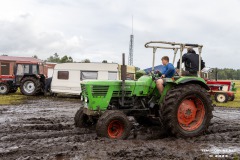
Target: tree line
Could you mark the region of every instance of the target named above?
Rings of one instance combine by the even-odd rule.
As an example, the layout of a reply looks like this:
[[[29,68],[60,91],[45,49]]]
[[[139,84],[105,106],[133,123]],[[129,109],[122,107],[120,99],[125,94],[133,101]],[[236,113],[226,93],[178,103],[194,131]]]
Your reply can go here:
[[[52,55],[45,60],[43,61],[45,62],[60,63],[77,63],[77,61],[74,61],[72,57],[70,56],[65,55],[62,57],[61,57],[56,53]],[[81,63],[91,63],[90,59],[84,59],[79,62]],[[108,63],[107,60],[103,60],[102,63]],[[39,56],[35,55],[32,57],[38,59],[38,57]]]
[[[212,72],[210,73],[209,74],[209,78],[212,79],[216,79],[217,76],[217,79],[228,80],[240,80],[240,69],[236,69],[226,68],[222,69],[214,68]]]

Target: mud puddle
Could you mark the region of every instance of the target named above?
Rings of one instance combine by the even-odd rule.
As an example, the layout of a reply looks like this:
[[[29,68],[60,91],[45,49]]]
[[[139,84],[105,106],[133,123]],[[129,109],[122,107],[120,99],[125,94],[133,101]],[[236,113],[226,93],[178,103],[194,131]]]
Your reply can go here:
[[[155,126],[147,128],[139,126],[138,131],[132,133],[128,140],[111,140],[103,138],[97,138],[94,128],[88,129],[76,129],[73,124],[73,118],[75,113],[79,108],[81,103],[79,99],[50,98],[45,98],[41,97],[41,99],[30,99],[27,104],[16,105],[0,106],[0,159],[30,159],[54,159],[52,160],[71,159],[75,160],[82,159],[146,159],[206,159],[213,158],[232,159],[240,156],[240,109],[215,108],[214,117],[207,133],[203,136],[186,139],[177,139],[173,137],[167,137],[162,134],[161,128]]]

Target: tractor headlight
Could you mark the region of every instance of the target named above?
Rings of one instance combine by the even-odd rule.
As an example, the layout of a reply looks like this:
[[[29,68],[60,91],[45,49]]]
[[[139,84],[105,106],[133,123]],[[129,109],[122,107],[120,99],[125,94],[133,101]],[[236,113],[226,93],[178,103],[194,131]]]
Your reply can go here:
[[[81,95],[80,98],[81,101],[85,100],[84,99],[83,95]]]
[[[88,98],[86,96],[84,100],[85,102],[86,104],[88,102]]]

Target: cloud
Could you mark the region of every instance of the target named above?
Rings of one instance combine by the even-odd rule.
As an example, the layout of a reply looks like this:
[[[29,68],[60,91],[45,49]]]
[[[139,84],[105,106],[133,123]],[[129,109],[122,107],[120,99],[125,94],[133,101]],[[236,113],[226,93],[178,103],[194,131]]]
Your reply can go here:
[[[66,36],[63,32],[57,31],[39,31],[37,25],[29,14],[23,14],[25,15],[20,15],[17,19],[12,22],[11,21],[1,20],[0,25],[1,25],[0,30],[1,35],[0,40],[1,47],[0,48],[1,53],[6,53],[10,55],[23,56],[32,56],[36,54],[40,57],[45,59],[52,54],[57,53],[64,55],[69,53],[79,53],[83,52],[84,47],[84,43],[85,43],[83,38],[79,36]]]
[[[152,61],[152,51],[143,47],[147,41],[160,40],[188,43],[198,43],[204,45],[203,52],[203,58],[206,62],[207,66],[214,67],[221,67],[239,68],[239,61],[240,57],[238,44],[240,40],[240,19],[237,17],[240,13],[239,7],[240,3],[238,0],[220,1],[214,0],[210,1],[204,0],[198,3],[190,0],[175,1],[153,0],[146,1],[140,0],[134,0],[130,1],[124,0],[117,0],[113,1],[107,0],[98,1],[92,0],[53,0],[49,1],[45,0],[31,1],[23,0],[20,2],[16,0],[4,1],[0,7],[0,34],[0,52],[11,55],[21,55],[30,56],[37,54],[40,58],[45,59],[56,52],[61,56],[66,54],[73,57],[77,61],[88,58],[92,61],[98,61],[107,60],[121,63],[121,53],[128,55],[131,30],[132,14],[134,17],[134,65],[143,68],[151,67]],[[160,63],[161,56],[168,54],[172,60],[173,54],[169,51],[158,51],[157,55],[156,64]]]

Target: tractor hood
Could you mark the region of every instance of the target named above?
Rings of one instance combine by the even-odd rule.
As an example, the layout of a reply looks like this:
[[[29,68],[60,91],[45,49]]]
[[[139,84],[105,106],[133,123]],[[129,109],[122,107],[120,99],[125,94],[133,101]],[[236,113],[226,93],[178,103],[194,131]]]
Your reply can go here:
[[[102,110],[106,109],[112,97],[113,98],[120,98],[122,95],[122,81],[120,80],[89,80],[91,81],[87,80],[81,83],[82,95],[85,100],[86,100],[87,106],[91,108],[93,110],[97,110],[98,105],[99,106],[103,106]],[[155,84],[156,85],[153,81],[151,76],[144,76],[140,78],[139,77],[138,81],[126,80],[125,82],[125,86],[124,93],[125,97],[140,96],[146,96],[152,93],[155,88]]]

